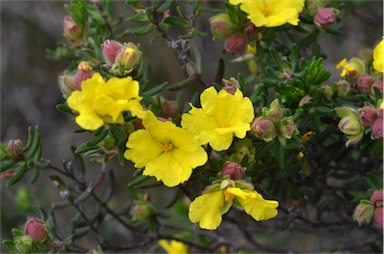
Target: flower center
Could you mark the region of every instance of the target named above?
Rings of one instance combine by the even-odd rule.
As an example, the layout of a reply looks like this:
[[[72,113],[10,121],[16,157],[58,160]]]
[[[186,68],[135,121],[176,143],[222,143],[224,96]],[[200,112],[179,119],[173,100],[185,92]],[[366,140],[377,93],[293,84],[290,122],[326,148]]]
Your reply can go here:
[[[172,143],[165,143],[164,145],[163,143],[162,150],[165,152],[172,150],[174,148]]]
[[[225,190],[224,193],[224,197],[226,202],[229,201],[233,200],[235,196],[235,195]]]
[[[132,54],[136,51],[132,48],[126,48],[125,53],[128,54]]]
[[[222,123],[218,126],[221,128],[227,128],[230,126],[225,122]]]
[[[272,12],[272,10],[269,6],[265,5],[264,4],[262,11],[262,12],[265,16],[269,16]]]

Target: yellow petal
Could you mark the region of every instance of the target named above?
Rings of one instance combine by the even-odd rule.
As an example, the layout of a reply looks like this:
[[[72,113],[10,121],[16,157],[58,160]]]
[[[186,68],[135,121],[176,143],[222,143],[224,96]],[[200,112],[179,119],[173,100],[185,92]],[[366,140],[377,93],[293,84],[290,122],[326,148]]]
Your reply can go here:
[[[159,240],[158,243],[168,254],[187,254],[188,252],[188,246],[180,241],[172,240],[169,242],[165,240]]]
[[[129,148],[124,154],[125,158],[134,162],[136,168],[144,167],[151,161],[157,157],[163,152],[161,148],[162,144],[156,141],[147,130],[138,130],[130,134],[129,138],[126,144],[127,148]]]
[[[384,52],[383,47],[384,49],[384,39],[382,40],[381,40],[379,44],[374,48],[373,53],[373,67],[376,71],[383,72],[384,72],[384,66],[383,61],[384,55],[383,57]]]
[[[224,195],[222,191],[216,191],[218,192],[206,193],[194,199],[190,205],[189,209],[189,213],[188,215],[191,222],[195,223],[199,222],[199,226],[204,229],[214,230],[220,225],[222,220],[222,216],[221,209],[224,203]]]
[[[81,111],[80,115],[75,118],[76,123],[81,127],[86,130],[95,130],[99,128],[104,124],[103,120],[88,107],[84,106],[81,110]]]
[[[277,208],[279,204],[277,201],[271,200],[265,200],[260,194],[255,191],[245,190],[240,190],[240,194],[238,190],[236,190],[236,198],[239,202],[241,206],[246,210],[244,211],[258,221],[266,220],[270,219],[274,217],[278,214]],[[239,188],[232,188],[237,189]]]

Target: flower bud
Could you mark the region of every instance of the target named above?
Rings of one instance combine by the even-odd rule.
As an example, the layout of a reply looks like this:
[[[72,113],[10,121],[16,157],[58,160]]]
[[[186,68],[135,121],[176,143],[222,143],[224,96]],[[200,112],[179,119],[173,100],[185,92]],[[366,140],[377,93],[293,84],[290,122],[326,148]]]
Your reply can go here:
[[[76,74],[75,75],[75,84],[77,88],[77,90],[81,90],[81,83],[86,80],[92,77],[92,76],[93,75],[92,68],[87,62],[83,61],[81,62],[80,62],[78,66],[78,70]]]
[[[227,86],[225,86],[221,89],[224,90],[229,93],[233,95],[234,95],[237,89],[235,87],[226,85]]]
[[[169,118],[169,117],[172,118],[178,117],[180,114],[180,108],[178,104],[173,100],[169,100],[171,101],[164,101],[161,106],[164,117]]]
[[[277,123],[282,119],[283,115],[283,111],[280,105],[278,100],[276,98],[270,105],[270,107],[267,115],[269,120],[270,120],[274,123]]]
[[[372,128],[372,138],[375,139],[379,139],[383,138],[383,119],[381,118],[379,118],[373,123]]]
[[[231,179],[224,179],[220,184],[220,188],[221,190],[225,189],[230,186],[233,187],[235,186],[235,182]]]
[[[59,76],[58,79],[59,88],[64,98],[67,98],[73,91],[77,90],[77,88],[75,82],[75,77],[76,76],[65,73],[64,74]]]
[[[282,119],[279,125],[279,131],[282,136],[287,139],[291,139],[293,135],[297,134],[298,132],[297,128],[291,117],[286,117]]]
[[[246,40],[246,38],[241,34],[235,34],[228,38],[225,42],[225,49],[228,53],[233,54],[242,54],[245,52],[247,43]]]
[[[349,116],[342,118],[338,126],[339,128],[344,134],[349,135],[356,135],[360,133],[361,133],[362,129],[359,119],[353,116]]]
[[[251,41],[252,40],[256,40],[258,38],[259,28],[256,27],[253,23],[248,21],[244,25],[244,33],[247,39]]]
[[[373,222],[374,226],[378,228],[382,228],[384,227],[383,216],[383,207],[378,207],[380,208],[376,208],[374,212],[373,218]]]
[[[145,200],[138,200],[133,208],[132,212],[133,214],[133,221],[138,221],[143,220],[149,217],[153,212],[153,208],[150,202],[149,202]]]
[[[375,108],[370,106],[364,106],[361,110],[360,116],[360,120],[363,126],[369,127],[373,125],[373,124],[377,118],[377,113]]]
[[[33,253],[35,249],[34,246],[34,242],[32,238],[30,236],[26,235],[21,235],[23,236],[18,236],[14,238],[14,242],[17,249],[18,250],[22,253]]]
[[[310,15],[312,16],[316,14],[317,10],[323,6],[324,6],[324,0],[307,0],[305,5]]]
[[[383,207],[383,189],[379,190],[375,190],[372,194],[370,198],[370,202],[376,206],[377,207]]]
[[[323,85],[321,88],[321,89],[323,93],[327,99],[332,100],[332,95],[333,97],[334,92],[331,86],[327,85]]]
[[[375,209],[373,205],[368,202],[362,201],[355,209],[353,216],[353,220],[357,221],[359,225],[363,224],[364,223],[369,224],[372,220],[372,219],[374,212]]]
[[[9,140],[9,141],[7,145],[8,150],[11,152],[14,157],[19,157],[23,156],[24,151],[23,150],[24,147],[22,141],[19,139],[15,139],[13,140]]]
[[[337,82],[337,92],[339,96],[343,97],[348,95],[351,89],[351,86],[349,82],[344,80]]]
[[[107,66],[110,66],[115,63],[116,57],[123,47],[124,46],[120,43],[116,41],[112,40],[106,40],[102,45],[103,56]]]
[[[25,225],[24,230],[24,234],[28,235],[29,236],[35,241],[39,242],[43,242],[48,236],[48,230],[44,222],[38,219],[31,217],[29,217]]]
[[[262,139],[267,142],[271,141],[276,135],[275,127],[272,121],[271,121],[267,119],[262,116],[261,116],[253,120],[251,127],[251,132],[257,137]]]
[[[372,84],[373,84],[373,78],[369,75],[365,73],[364,73],[360,75],[359,76],[355,83],[355,88],[359,93],[363,93],[367,94],[370,93]]]
[[[383,81],[381,80],[377,80],[375,81],[374,81],[371,87],[371,91],[370,92],[373,96],[375,93],[374,89],[375,87],[379,89],[380,92],[383,96]]]
[[[245,172],[241,165],[235,162],[227,161],[224,164],[222,171],[222,176],[228,175],[230,176],[232,180],[237,180],[242,178]]]
[[[140,61],[142,53],[141,52],[136,46],[134,43],[128,42],[130,43],[125,43],[124,45],[116,57],[116,62],[117,62],[127,70],[133,69],[137,64]]]
[[[228,37],[233,33],[231,20],[228,14],[224,13],[221,13],[214,16],[209,19],[209,21],[211,25],[211,30],[213,34],[214,39],[224,39]]]
[[[316,25],[317,27],[321,28],[325,28],[335,23],[336,19],[336,17],[333,9],[331,8],[319,8],[316,13],[313,21]]]
[[[224,86],[229,86],[233,87],[237,89],[240,89],[241,88],[239,83],[237,79],[236,81],[236,79],[232,77],[228,80],[224,79],[222,80],[224,84]]]
[[[75,46],[78,46],[84,43],[83,38],[83,30],[80,26],[75,23],[72,17],[67,15],[67,16],[64,17],[64,25],[63,23],[64,30],[64,36],[67,38],[68,42]]]

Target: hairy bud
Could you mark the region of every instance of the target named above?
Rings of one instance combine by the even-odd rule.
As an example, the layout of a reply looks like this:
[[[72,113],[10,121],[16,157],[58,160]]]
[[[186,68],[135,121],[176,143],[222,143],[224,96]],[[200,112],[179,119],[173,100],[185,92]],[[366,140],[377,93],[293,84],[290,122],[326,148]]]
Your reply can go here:
[[[246,48],[246,43],[247,45],[246,38],[241,34],[235,34],[228,38],[225,42],[225,48],[228,53],[233,54],[242,54],[245,52]]]
[[[104,59],[107,65],[110,66],[115,63],[116,57],[123,47],[124,46],[120,43],[116,41],[112,40],[107,40],[102,44],[102,48]]]
[[[241,165],[235,162],[227,161],[224,164],[222,171],[222,176],[229,175],[233,180],[237,180],[242,178],[245,172]]]

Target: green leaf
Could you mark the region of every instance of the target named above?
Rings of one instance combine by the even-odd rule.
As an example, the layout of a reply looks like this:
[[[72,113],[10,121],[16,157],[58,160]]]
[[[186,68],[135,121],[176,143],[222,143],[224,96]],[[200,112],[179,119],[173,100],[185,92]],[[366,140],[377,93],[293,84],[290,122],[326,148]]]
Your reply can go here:
[[[152,32],[155,28],[155,25],[151,23],[152,24],[150,24],[146,26],[132,28],[128,30],[128,33],[130,33],[141,36],[141,35],[145,35]]]
[[[138,177],[131,182],[127,185],[128,188],[136,186],[145,182],[149,179],[151,178],[151,177],[143,175],[142,175]]]
[[[332,109],[334,108],[330,108],[323,106],[318,106],[315,108],[317,112],[323,115],[333,117],[335,114],[334,110]]]
[[[24,146],[23,151],[26,152],[31,147],[33,140],[33,136],[34,136],[33,134],[32,127],[28,127],[28,140],[26,145]]]
[[[169,16],[165,18],[163,22],[169,24],[177,26],[183,28],[188,28],[189,26],[189,25],[186,21],[174,16]]]
[[[174,4],[175,0],[167,0],[156,10],[159,12],[163,12],[167,10]]]
[[[148,17],[147,13],[145,11],[141,11],[139,12],[133,16],[132,17],[128,17],[127,20],[127,21],[132,22],[143,23],[148,21],[149,20]]]
[[[141,1],[139,0],[126,0],[126,3],[130,5],[139,3]]]
[[[287,229],[288,229],[289,225],[295,220],[296,216],[297,215],[289,214],[285,219],[282,225],[280,226],[280,230],[283,231]]]
[[[86,146],[94,146],[98,144],[106,137],[108,133],[108,129],[107,129],[103,127],[102,126],[102,131],[96,135],[94,139],[90,141],[86,142]]]
[[[111,131],[115,138],[116,137],[118,141],[119,142],[124,142],[126,141],[128,137],[126,133],[122,127],[116,124],[112,124],[114,125],[111,125]]]
[[[0,172],[4,172],[11,168],[12,168],[13,164],[14,166],[16,162],[14,159],[10,159],[12,160],[2,161],[0,163]]]
[[[40,148],[41,150],[40,141],[40,131],[38,127],[39,126],[35,126],[35,130],[31,147],[30,148],[28,151],[28,155],[27,156],[28,158],[32,158],[36,153]]]
[[[366,174],[367,175],[363,177],[365,178],[363,178],[366,183],[371,187],[377,189],[381,189],[383,188],[383,184],[371,173],[370,172]]]
[[[298,60],[298,56],[299,56],[298,52],[298,48],[297,44],[292,44],[291,51],[291,69],[293,73],[295,71]]]
[[[25,174],[28,170],[29,169],[28,166],[27,162],[23,162],[21,166],[18,169],[16,175],[11,178],[7,183],[7,187],[9,187],[15,184],[20,181]]]
[[[35,167],[34,172],[31,177],[29,181],[30,184],[34,184],[38,178],[39,176],[39,170],[40,169],[36,168]]]
[[[15,243],[11,240],[3,240],[2,243],[7,246],[10,250],[14,251],[18,251],[17,250]]]
[[[92,191],[85,190],[85,191],[80,194],[75,200],[74,203],[77,204],[81,203],[87,200],[91,195]]]
[[[278,66],[281,71],[285,70],[285,65],[283,61],[282,60],[281,56],[279,54],[276,49],[272,48],[270,48],[269,51],[270,55],[271,55],[275,62]]]
[[[89,226],[84,226],[86,227],[77,228],[75,231],[74,236],[73,234],[73,239],[77,239],[80,238],[85,235],[90,231],[91,227]]]
[[[155,95],[159,93],[166,87],[167,83],[168,82],[165,82],[151,89],[144,92],[143,93],[142,95],[145,96],[151,96]]]
[[[299,48],[302,48],[307,46],[315,41],[320,34],[321,33],[319,29],[315,29],[308,35],[299,41],[298,44]]]

